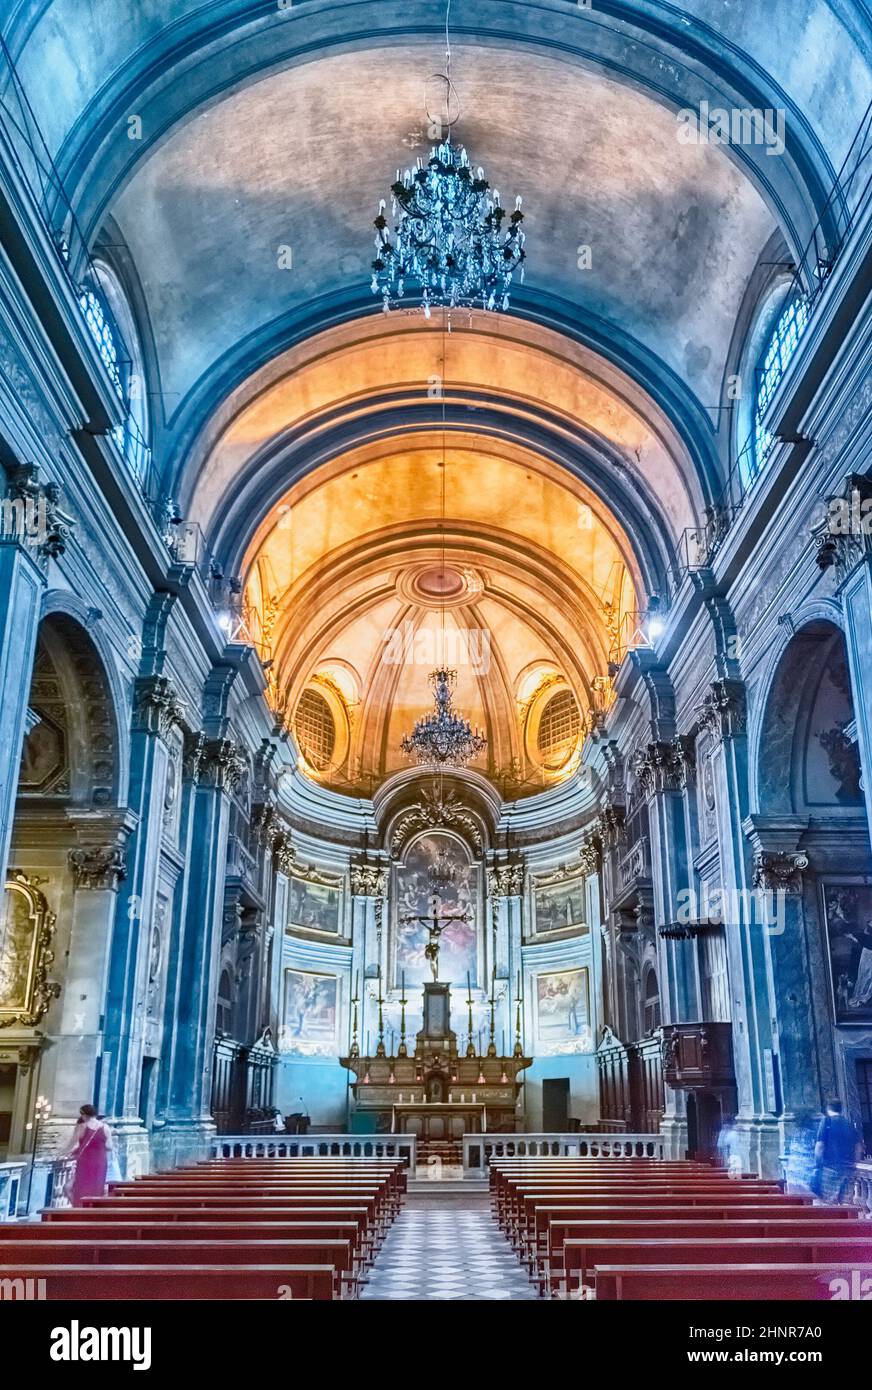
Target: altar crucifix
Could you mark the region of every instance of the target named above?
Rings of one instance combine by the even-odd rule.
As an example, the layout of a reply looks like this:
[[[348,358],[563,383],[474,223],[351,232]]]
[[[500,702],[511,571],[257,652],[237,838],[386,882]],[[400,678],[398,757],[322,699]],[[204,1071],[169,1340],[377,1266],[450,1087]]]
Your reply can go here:
[[[439,940],[445,928],[454,923],[466,923],[472,918],[472,912],[467,908],[463,912],[441,913],[441,900],[438,894],[433,894],[429,900],[431,911],[427,915],[403,914],[402,919],[406,923],[415,922],[426,927],[428,934],[428,942],[424,950],[425,957],[429,963],[434,982],[438,981]]]

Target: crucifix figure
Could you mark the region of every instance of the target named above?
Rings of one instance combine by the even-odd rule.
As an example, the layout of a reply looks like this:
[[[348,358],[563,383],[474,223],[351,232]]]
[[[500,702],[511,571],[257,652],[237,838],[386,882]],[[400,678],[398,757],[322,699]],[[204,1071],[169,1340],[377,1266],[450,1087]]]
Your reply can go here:
[[[444,929],[453,923],[470,921],[471,911],[467,908],[461,913],[441,913],[441,900],[438,894],[433,894],[429,900],[430,906],[430,915],[403,914],[403,921],[420,923],[426,927],[428,932],[428,942],[425,948],[425,957],[429,963],[434,982],[438,980],[439,941]]]

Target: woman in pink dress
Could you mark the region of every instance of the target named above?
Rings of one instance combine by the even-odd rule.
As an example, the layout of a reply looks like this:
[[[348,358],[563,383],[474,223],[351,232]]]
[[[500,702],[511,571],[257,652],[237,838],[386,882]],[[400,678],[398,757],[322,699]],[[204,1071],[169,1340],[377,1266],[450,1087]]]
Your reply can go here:
[[[72,1206],[80,1206],[85,1197],[103,1195],[105,1191],[108,1157],[112,1150],[112,1135],[109,1127],[98,1118],[94,1105],[85,1104],[80,1109],[69,1156],[75,1159],[75,1170],[70,1195]]]

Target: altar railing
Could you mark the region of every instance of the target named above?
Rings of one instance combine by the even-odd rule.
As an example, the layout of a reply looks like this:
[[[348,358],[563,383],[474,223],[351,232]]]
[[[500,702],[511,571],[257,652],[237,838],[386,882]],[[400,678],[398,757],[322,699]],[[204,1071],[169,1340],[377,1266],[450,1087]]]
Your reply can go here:
[[[470,1174],[485,1174],[492,1159],[534,1157],[609,1157],[614,1159],[643,1157],[657,1159],[666,1158],[666,1138],[658,1134],[592,1133],[565,1134],[533,1133],[507,1135],[495,1134],[466,1134],[463,1138],[463,1172]]]
[[[27,1160],[0,1161],[0,1221],[5,1221],[13,1218],[17,1214],[24,1176],[28,1165]]]
[[[341,1134],[310,1134],[306,1136],[218,1135],[211,1140],[211,1157],[221,1159],[256,1158],[350,1157],[361,1158],[400,1158],[414,1171],[417,1159],[415,1135],[354,1135]]]
[[[0,1162],[0,1221],[22,1218],[43,1208],[70,1206],[69,1190],[74,1172],[74,1163],[70,1158],[41,1155],[32,1162],[29,1157]]]
[[[859,1163],[856,1168],[854,1192],[853,1197],[856,1204],[872,1216],[872,1160],[867,1159]]]

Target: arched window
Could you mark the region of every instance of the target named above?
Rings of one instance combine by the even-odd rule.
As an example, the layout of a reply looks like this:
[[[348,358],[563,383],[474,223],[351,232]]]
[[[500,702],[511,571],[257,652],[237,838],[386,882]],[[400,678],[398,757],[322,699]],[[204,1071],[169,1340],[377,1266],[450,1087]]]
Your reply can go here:
[[[562,760],[574,752],[578,744],[581,728],[579,709],[573,693],[570,689],[562,689],[550,697],[542,711],[537,733],[537,748],[544,761],[549,764]]]
[[[661,1011],[659,983],[656,971],[651,966],[644,977],[643,996],[643,1031],[646,1036],[661,1025]]]
[[[87,324],[126,415],[125,421],[112,432],[136,479],[143,482],[149,458],[147,396],[142,355],[136,325],[123,288],[116,274],[107,263],[94,261],[91,275],[80,291],[79,302]]]
[[[788,365],[797,348],[801,336],[808,322],[810,311],[808,299],[800,294],[793,294],[781,311],[756,363],[755,370],[754,404],[750,470],[751,478],[757,476],[764,466],[772,446],[773,436],[765,423],[766,412]]]
[[[225,969],[221,975],[219,983],[217,1001],[216,1029],[219,1034],[230,1036],[232,1029],[233,991],[232,977],[229,970]]]
[[[332,711],[327,700],[318,690],[306,689],[301,696],[297,708],[295,722],[295,732],[299,748],[307,763],[317,771],[322,771],[330,765],[336,745],[336,728]]]
[[[119,344],[106,307],[103,297],[90,288],[84,288],[80,295],[80,305],[103,362],[120,399],[126,403],[119,359]]]

